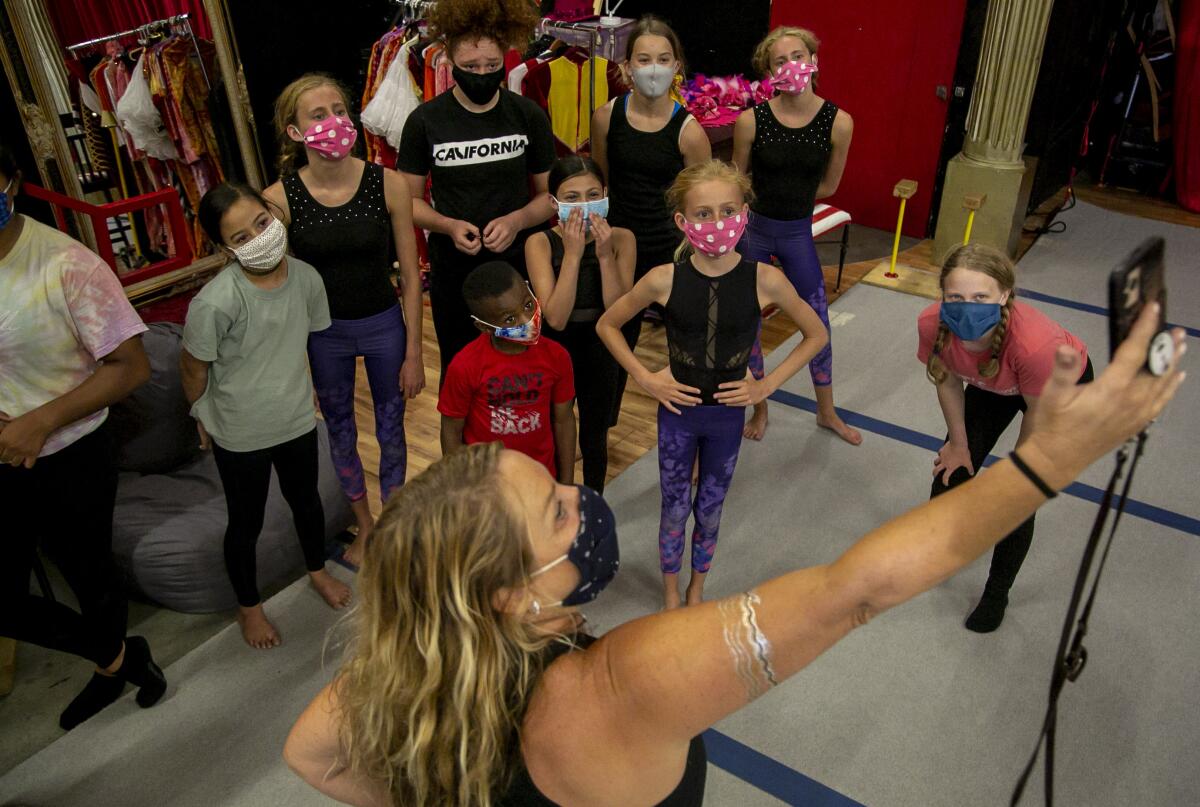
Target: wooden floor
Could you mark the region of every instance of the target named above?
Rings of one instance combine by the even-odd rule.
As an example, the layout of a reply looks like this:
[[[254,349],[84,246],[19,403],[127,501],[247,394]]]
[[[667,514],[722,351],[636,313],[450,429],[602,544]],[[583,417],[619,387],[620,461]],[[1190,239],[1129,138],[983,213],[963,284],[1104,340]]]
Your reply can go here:
[[[427,299],[423,330],[427,388],[425,392],[409,403],[405,422],[409,453],[408,477],[412,478],[441,456],[439,437],[440,420],[436,408],[436,394],[440,373],[439,358]],[[610,480],[626,469],[655,445],[657,403],[630,380],[624,396],[620,421],[609,433],[610,458],[608,476]],[[1160,200],[1149,199],[1123,191],[1078,184],[1074,190],[1080,200],[1122,213],[1199,227],[1200,216]],[[359,449],[367,475],[367,483],[372,511],[378,514],[381,507],[378,475],[379,451],[375,441],[371,397],[360,359],[356,396],[356,408],[359,430]],[[659,369],[667,363],[665,333],[661,324],[645,324],[636,355],[650,367]],[[833,292],[837,266],[824,266],[827,292],[831,303],[860,281],[878,265],[879,258],[845,265],[840,292]],[[1046,202],[1026,221],[1026,232],[1021,241],[1018,255],[1023,255],[1037,239],[1034,230],[1065,202],[1067,195],[1065,188]],[[765,321],[762,338],[764,352],[768,353],[795,333],[795,325],[781,313]],[[901,260],[926,271],[936,271],[932,258],[932,241],[926,240],[901,254]],[[583,480],[580,460],[576,469],[576,480]]]
[[[408,404],[405,423],[408,446],[408,478],[414,477],[441,456],[439,437],[440,417],[436,409],[436,393],[440,376],[440,359],[433,329],[428,299],[426,297],[423,327],[427,390]],[[637,384],[630,380],[625,391],[619,424],[609,431],[609,457],[608,480],[613,479],[655,445],[657,434],[656,421],[657,401],[645,394]],[[378,476],[379,450],[375,440],[371,397],[364,369],[360,358],[356,389],[356,412],[359,431],[358,447],[364,466],[372,511],[377,514],[381,507]],[[659,368],[667,364],[665,330],[659,323],[645,323],[636,353],[649,367]],[[826,285],[831,303],[861,279],[874,266],[875,260],[845,266],[840,292],[833,292],[837,266],[825,267]],[[795,333],[797,329],[786,315],[779,313],[764,322],[762,338],[764,353],[768,353]],[[576,481],[582,481],[581,459],[576,459]]]

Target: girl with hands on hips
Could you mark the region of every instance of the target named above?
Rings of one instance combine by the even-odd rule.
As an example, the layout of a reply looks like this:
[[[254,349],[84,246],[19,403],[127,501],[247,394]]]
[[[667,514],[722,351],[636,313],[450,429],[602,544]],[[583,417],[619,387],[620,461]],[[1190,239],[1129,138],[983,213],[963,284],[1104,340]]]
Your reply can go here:
[[[658,432],[660,475],[663,498],[659,537],[665,608],[680,606],[677,582],[684,545],[683,533],[691,503],[692,462],[698,457],[698,492],[694,502],[695,524],[692,540],[692,574],[686,597],[688,605],[699,604],[715,547],[723,503],[729,488],[740,448],[746,406],[762,401],[805,365],[828,343],[828,333],[811,307],[801,299],[784,275],[768,265],[742,258],[736,248],[748,221],[749,180],[741,171],[716,159],[685,168],[667,193],[677,227],[686,237],[676,254],[676,263],[655,267],[601,318],[596,328],[607,347],[638,384],[659,401]],[[756,381],[747,369],[764,307],[777,304],[799,327],[804,338],[773,372]],[[619,332],[622,325],[654,301],[665,307],[669,365],[655,373],[639,362]]]
[[[607,434],[620,412],[624,373],[598,336],[595,324],[604,312],[632,289],[637,249],[632,231],[608,225],[609,202],[602,170],[589,158],[572,155],[559,159],[549,172],[549,190],[558,210],[559,225],[547,231],[530,236],[524,252],[530,280],[542,305],[547,334],[566,348],[575,367],[576,400],[579,408],[578,433],[585,485],[602,493],[608,466]]]

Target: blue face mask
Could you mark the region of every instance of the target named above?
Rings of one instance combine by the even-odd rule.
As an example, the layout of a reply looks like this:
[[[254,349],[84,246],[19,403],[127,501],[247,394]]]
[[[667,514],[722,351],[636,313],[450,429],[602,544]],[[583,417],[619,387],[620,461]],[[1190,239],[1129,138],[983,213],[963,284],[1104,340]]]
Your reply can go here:
[[[940,318],[954,335],[964,341],[977,341],[1001,321],[1001,305],[996,303],[964,302],[942,302],[940,309]]]
[[[567,553],[532,573],[531,579],[540,575],[567,560],[578,569],[580,576],[579,583],[562,601],[544,606],[535,601],[531,610],[536,614],[544,607],[581,605],[594,600],[615,576],[619,568],[619,547],[614,514],[601,495],[584,486],[577,486],[580,492],[579,509],[580,520],[578,533]]]
[[[609,198],[605,197],[597,200],[582,202],[559,202],[556,198],[555,201],[558,206],[558,214],[560,223],[565,224],[573,210],[578,208],[583,218],[585,233],[590,227],[590,216],[594,213],[605,219],[609,212]]]
[[[15,210],[15,206],[11,205],[11,201],[8,192],[12,185],[13,180],[10,179],[9,183],[5,187],[3,191],[0,191],[0,230],[4,229],[9,223]]]

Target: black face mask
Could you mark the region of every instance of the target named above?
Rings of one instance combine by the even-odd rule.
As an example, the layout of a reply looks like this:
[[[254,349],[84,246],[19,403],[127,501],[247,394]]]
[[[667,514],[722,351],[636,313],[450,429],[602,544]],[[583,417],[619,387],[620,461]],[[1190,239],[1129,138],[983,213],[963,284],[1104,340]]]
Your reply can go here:
[[[578,533],[567,553],[532,573],[530,578],[535,578],[563,562],[568,561],[578,569],[580,576],[579,584],[562,600],[547,607],[581,605],[593,601],[615,576],[619,568],[619,547],[614,513],[600,494],[583,486],[577,486],[580,492]],[[539,613],[543,607],[535,601],[532,609],[534,613]]]
[[[452,70],[452,75],[456,84],[471,102],[482,107],[490,102],[496,94],[505,78],[505,72],[503,67],[493,72],[481,74],[465,71],[455,65]]]

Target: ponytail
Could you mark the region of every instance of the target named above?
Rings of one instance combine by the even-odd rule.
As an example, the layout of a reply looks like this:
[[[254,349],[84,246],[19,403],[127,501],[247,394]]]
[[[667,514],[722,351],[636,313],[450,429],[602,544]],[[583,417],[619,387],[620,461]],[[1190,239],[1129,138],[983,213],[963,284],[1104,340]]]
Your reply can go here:
[[[981,378],[991,378],[997,375],[1000,365],[999,359],[1010,320],[1015,295],[1011,294],[1001,310],[1001,319],[994,331],[991,342],[991,359],[979,368]]]
[[[947,370],[941,359],[940,353],[944,349],[949,333],[948,326],[943,322],[939,321],[938,331],[927,364],[927,377],[934,385],[939,385],[945,381],[948,376]]]

